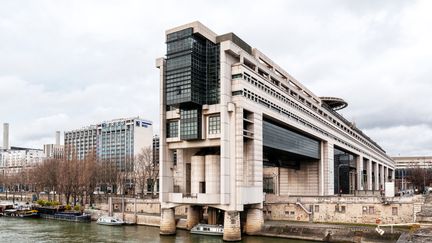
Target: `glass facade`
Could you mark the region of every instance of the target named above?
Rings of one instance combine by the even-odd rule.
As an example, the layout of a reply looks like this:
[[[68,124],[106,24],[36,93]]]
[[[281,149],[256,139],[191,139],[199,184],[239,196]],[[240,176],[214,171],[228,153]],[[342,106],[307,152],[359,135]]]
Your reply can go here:
[[[177,120],[175,121],[169,121],[167,124],[167,137],[170,138],[174,138],[178,137],[178,122]]]
[[[188,108],[186,109],[181,109],[181,113],[180,114],[181,118],[180,129],[180,138],[183,140],[201,139],[201,108]]]
[[[349,194],[355,188],[356,174],[356,167],[355,156],[352,154],[342,150],[335,147],[334,150],[334,191],[335,194]]]
[[[208,133],[211,134],[220,134],[221,125],[220,122],[220,115],[216,115],[218,116],[209,116],[208,121]]]
[[[166,105],[169,107],[177,107],[181,109],[180,130],[180,138],[185,140],[194,139],[201,139],[201,106],[204,104],[215,104],[219,103],[220,89],[219,68],[220,70],[219,44],[215,44],[198,33],[193,33],[192,27],[167,35],[167,47],[166,70],[165,69]],[[167,137],[171,137],[175,134],[167,134]]]

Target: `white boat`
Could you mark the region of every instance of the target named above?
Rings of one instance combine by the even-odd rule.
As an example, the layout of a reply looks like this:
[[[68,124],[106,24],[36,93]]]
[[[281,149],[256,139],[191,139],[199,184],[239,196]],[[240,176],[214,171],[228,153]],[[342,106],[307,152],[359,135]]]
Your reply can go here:
[[[123,223],[125,222],[120,219],[114,217],[106,216],[102,216],[97,220],[97,224],[113,226],[121,225],[125,224]]]
[[[197,224],[191,229],[190,233],[194,234],[211,235],[218,235],[222,236],[224,232],[223,225],[217,225],[201,224]]]

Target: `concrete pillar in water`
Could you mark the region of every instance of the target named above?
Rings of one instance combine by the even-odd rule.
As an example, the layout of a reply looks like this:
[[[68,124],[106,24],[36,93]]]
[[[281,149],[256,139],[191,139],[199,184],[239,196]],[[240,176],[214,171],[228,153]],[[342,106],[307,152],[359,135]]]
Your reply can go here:
[[[190,206],[188,207],[187,218],[187,229],[189,230],[193,228],[196,224],[198,224],[201,218],[202,213],[201,208],[200,206]]]
[[[165,208],[161,211],[160,230],[160,234],[163,235],[174,235],[176,232],[176,224],[175,220],[174,209],[172,208]]]
[[[191,192],[192,194],[203,193],[200,189],[200,182],[204,182],[205,180],[205,157],[203,156],[192,156],[191,159]]]
[[[218,155],[206,155],[205,158],[205,175],[206,193],[211,194],[219,194],[220,192],[220,156]]]
[[[245,228],[246,234],[251,235],[255,235],[260,232],[262,227],[264,223],[263,213],[262,209],[256,208],[251,208],[247,210],[246,223]]]
[[[217,224],[217,209],[210,207],[209,206],[207,210],[208,218],[208,224],[214,225]]]
[[[224,229],[223,240],[226,241],[240,241],[241,239],[240,218],[240,213],[236,211],[232,212],[225,211],[224,218]]]

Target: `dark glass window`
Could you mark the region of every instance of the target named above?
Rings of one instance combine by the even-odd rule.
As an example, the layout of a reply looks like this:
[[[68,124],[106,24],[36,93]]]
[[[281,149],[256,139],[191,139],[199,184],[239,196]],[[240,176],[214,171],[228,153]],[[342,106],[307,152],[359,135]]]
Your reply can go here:
[[[180,136],[182,140],[199,139],[201,136],[201,109],[199,108],[193,108],[191,109],[187,108],[185,109],[181,109],[181,115],[180,113],[181,118],[180,125]]]
[[[263,180],[263,192],[271,194],[275,193],[274,192],[274,181],[272,177],[264,177]]]
[[[220,120],[220,115],[216,115],[218,116],[209,116],[208,123],[208,130],[209,134],[220,134],[221,127]]]
[[[167,138],[174,138],[178,137],[178,122],[177,120],[175,121],[169,121],[167,124]]]
[[[206,104],[212,104],[219,103],[220,84],[219,79],[219,45],[214,43],[199,35],[193,34],[192,28],[190,28],[167,35],[167,59],[166,74],[166,97],[167,105],[172,105],[185,103]]]

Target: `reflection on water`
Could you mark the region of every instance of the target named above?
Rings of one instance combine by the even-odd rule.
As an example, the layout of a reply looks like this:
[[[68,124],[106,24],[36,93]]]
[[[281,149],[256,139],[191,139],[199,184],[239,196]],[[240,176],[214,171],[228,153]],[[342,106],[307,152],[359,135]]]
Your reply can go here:
[[[155,242],[168,243],[222,243],[222,237],[214,236],[190,235],[188,231],[182,230],[177,230],[176,236],[159,236],[159,227],[139,226],[125,226],[115,227],[98,225],[94,222],[90,223],[75,223],[41,219],[24,219],[0,217],[0,242],[140,242],[151,243]],[[312,243],[309,241],[303,241],[263,237],[248,236],[250,237],[244,237],[242,242],[249,243],[304,243]]]

